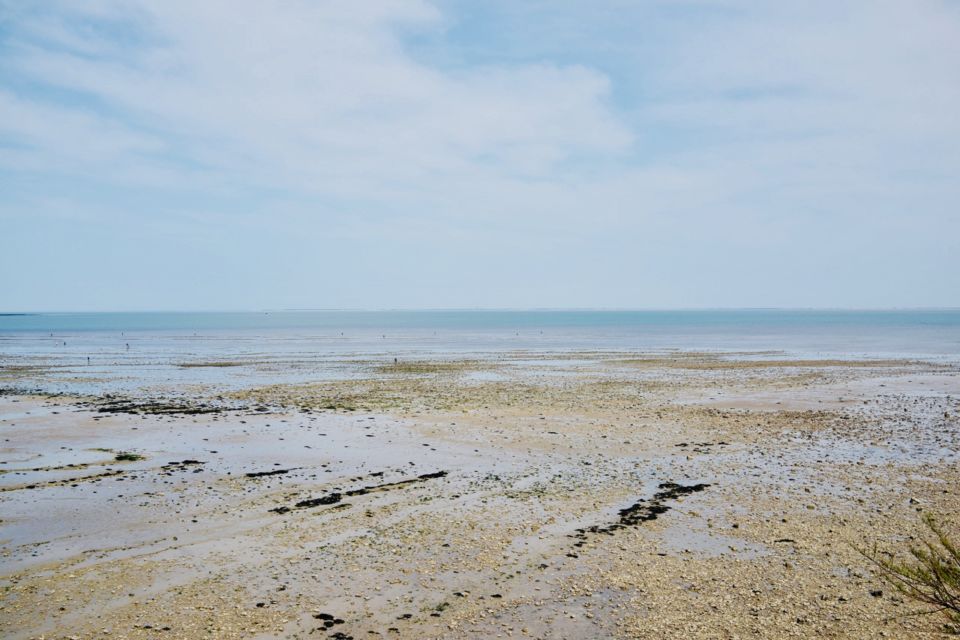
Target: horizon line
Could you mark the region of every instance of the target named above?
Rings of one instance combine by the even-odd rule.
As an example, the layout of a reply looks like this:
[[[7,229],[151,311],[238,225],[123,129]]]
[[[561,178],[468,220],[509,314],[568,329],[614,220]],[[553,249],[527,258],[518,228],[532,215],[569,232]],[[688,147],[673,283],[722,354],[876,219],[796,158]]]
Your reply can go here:
[[[734,306],[726,307],[706,306],[702,307],[691,306],[687,307],[381,307],[327,307],[236,309],[164,309],[59,310],[0,311],[0,317],[44,315],[91,314],[157,314],[164,313],[179,314],[202,313],[255,313],[259,314],[316,312],[341,313],[345,312],[360,313],[382,313],[389,312],[412,313],[447,312],[475,312],[479,313],[516,312],[644,312],[697,311],[960,311],[960,306],[892,306],[860,307],[820,306]]]

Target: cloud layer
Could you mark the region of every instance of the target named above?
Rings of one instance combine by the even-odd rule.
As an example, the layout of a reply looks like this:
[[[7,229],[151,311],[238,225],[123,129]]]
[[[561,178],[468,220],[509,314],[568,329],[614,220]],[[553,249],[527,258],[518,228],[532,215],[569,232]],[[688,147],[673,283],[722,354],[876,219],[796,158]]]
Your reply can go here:
[[[960,218],[955,207],[960,195],[960,7],[947,1],[769,3],[730,1],[625,3],[612,0],[589,10],[572,3],[346,2],[98,2],[0,3],[0,220],[6,228],[0,289],[6,308],[181,308],[497,306],[871,306],[960,305]]]

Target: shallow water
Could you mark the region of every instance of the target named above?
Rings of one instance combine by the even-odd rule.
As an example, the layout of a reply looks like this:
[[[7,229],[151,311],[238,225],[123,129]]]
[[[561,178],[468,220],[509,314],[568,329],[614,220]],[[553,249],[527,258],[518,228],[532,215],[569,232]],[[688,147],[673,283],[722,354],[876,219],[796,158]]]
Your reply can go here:
[[[235,388],[265,384],[341,379],[366,374],[357,360],[383,361],[446,358],[509,358],[511,354],[533,356],[583,351],[671,352],[676,350],[736,353],[738,357],[806,357],[824,358],[907,357],[950,362],[960,361],[960,310],[858,311],[715,310],[711,311],[301,311],[230,313],[72,313],[0,315],[0,365],[9,372],[16,367],[44,367],[43,377],[15,368],[4,384],[11,387],[10,376],[47,390],[87,393],[152,389],[181,389],[196,385]],[[572,363],[558,360],[561,367]]]

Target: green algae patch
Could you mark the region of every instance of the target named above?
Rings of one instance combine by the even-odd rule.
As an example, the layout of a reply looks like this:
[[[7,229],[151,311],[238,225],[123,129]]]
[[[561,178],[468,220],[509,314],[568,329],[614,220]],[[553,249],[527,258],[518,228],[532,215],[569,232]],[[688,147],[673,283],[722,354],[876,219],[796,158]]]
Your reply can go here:
[[[492,364],[479,361],[469,360],[461,360],[459,361],[399,361],[391,363],[383,363],[376,366],[375,371],[382,374],[417,375],[457,375],[472,371],[488,370],[492,368]]]

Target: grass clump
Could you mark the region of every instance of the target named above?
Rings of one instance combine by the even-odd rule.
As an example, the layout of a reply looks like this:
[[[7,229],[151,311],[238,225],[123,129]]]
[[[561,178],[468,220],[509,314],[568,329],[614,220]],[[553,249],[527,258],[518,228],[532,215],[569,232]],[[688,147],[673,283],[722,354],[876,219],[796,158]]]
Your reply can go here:
[[[944,614],[947,619],[946,631],[952,635],[960,635],[960,549],[957,544],[942,528],[933,516],[928,514],[922,519],[929,530],[927,538],[908,547],[906,558],[880,553],[876,547],[868,551],[860,551],[879,571],[879,576],[906,598],[927,606],[920,614]]]
[[[115,455],[115,461],[138,461],[146,458],[142,455],[130,452],[121,452]]]

